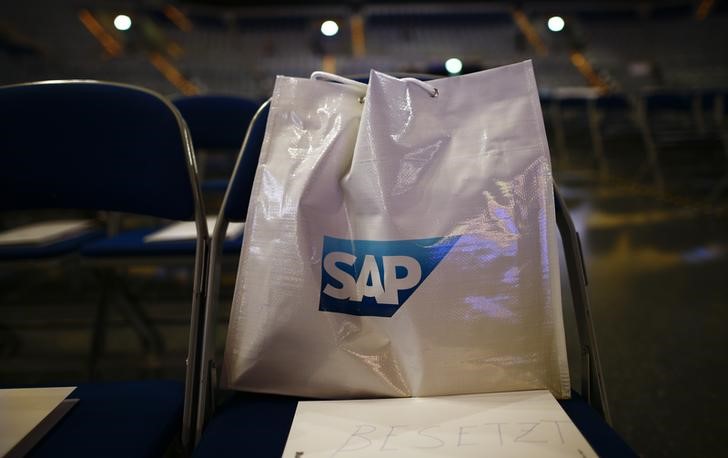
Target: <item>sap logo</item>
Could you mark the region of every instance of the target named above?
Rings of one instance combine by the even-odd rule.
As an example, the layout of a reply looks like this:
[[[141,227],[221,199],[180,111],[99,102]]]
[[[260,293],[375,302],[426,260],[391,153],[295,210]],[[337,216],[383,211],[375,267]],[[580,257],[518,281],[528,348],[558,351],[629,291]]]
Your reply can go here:
[[[384,277],[381,278],[379,267],[374,255],[365,255],[361,269],[356,280],[336,264],[344,266],[354,266],[357,258],[351,254],[343,252],[331,252],[324,258],[324,270],[332,277],[342,285],[339,289],[331,284],[326,284],[323,293],[335,299],[346,299],[361,303],[364,297],[372,297],[380,304],[399,304],[398,292],[402,290],[408,290],[418,285],[422,276],[421,266],[416,259],[406,256],[382,256]],[[398,267],[406,272],[404,277],[398,278],[396,274]]]
[[[325,236],[323,249],[322,278],[319,310],[362,316],[392,317],[430,274],[455,244],[459,236],[411,240],[387,241],[349,240]]]

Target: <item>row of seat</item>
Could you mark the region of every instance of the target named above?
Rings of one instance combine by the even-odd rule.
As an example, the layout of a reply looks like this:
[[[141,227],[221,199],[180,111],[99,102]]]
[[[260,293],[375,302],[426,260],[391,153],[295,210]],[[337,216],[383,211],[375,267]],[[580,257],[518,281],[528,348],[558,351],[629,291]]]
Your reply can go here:
[[[614,178],[609,162],[609,155],[619,148],[605,146],[606,141],[631,135],[629,146],[631,150],[642,149],[641,163],[636,163],[635,171],[640,173],[629,178],[641,180],[646,178],[651,181],[659,192],[664,194],[668,187],[667,180],[697,180],[688,172],[692,169],[711,170],[712,175],[699,192],[707,202],[713,202],[722,196],[728,186],[728,133],[726,92],[722,90],[705,91],[655,91],[637,95],[611,94],[599,96],[585,91],[542,94],[541,98],[545,117],[550,124],[556,156],[567,164],[575,158],[567,138],[587,135],[590,144],[580,148],[591,152],[591,158],[603,180]],[[679,150],[676,167],[674,155],[670,156],[670,150]],[[679,187],[672,192],[685,193],[690,191]],[[671,168],[677,170],[679,176],[670,176]]]
[[[241,393],[215,412],[216,372],[214,345],[218,311],[217,299],[227,223],[244,221],[266,123],[268,104],[263,104],[250,123],[222,203],[212,235],[208,234],[202,190],[193,145],[203,134],[190,129],[181,112],[184,104],[178,103],[179,109],[166,99],[147,90],[126,85],[85,81],[24,84],[0,88],[0,124],[6,130],[0,138],[0,153],[4,166],[0,168],[0,211],[43,209],[80,209],[131,213],[167,219],[195,222],[194,269],[185,383],[154,381],[101,384],[80,384],[72,396],[81,400],[33,450],[29,456],[161,456],[175,445],[175,437],[181,437],[182,450],[198,456],[280,456],[298,399],[293,397]],[[581,394],[561,404],[601,456],[629,456],[632,452],[603,419],[610,420],[585,286],[586,282],[578,238],[563,200],[555,187],[557,218],[567,264],[581,350]],[[233,127],[248,123],[233,113],[229,121]]]

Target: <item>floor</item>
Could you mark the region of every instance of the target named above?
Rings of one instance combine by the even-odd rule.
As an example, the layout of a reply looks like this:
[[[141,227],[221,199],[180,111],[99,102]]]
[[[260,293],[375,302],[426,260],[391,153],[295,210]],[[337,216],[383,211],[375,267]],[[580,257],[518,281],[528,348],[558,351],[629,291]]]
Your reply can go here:
[[[595,326],[601,353],[608,397],[615,427],[640,455],[648,457],[728,456],[724,428],[728,397],[723,392],[728,363],[728,192],[712,200],[707,197],[728,166],[723,156],[700,148],[665,154],[660,165],[667,187],[662,192],[655,187],[654,170],[645,165],[645,153],[638,138],[630,140],[627,147],[606,148],[610,171],[601,170],[583,141],[567,138],[560,148],[552,146],[554,170],[583,240]],[[96,301],[103,289],[92,269],[73,264],[24,270],[3,268],[0,272],[0,384],[73,382],[88,379],[90,339]],[[188,325],[189,271],[183,268],[135,267],[127,272],[129,285],[164,338],[165,350],[161,356],[148,354],[120,315],[112,314],[105,355],[96,368],[96,379],[125,379],[145,377],[182,378]],[[221,301],[228,304],[234,282],[234,269],[225,274]],[[685,165],[703,164],[697,171]]]
[[[722,417],[728,406],[728,399],[722,392],[728,359],[728,330],[726,326],[728,298],[728,214],[722,209],[711,208],[693,209],[649,195],[632,195],[629,189],[599,187],[587,191],[571,200],[571,209],[582,236],[589,279],[589,290],[607,390],[615,427],[637,451],[646,456],[722,456],[728,453],[728,446],[722,439]]]

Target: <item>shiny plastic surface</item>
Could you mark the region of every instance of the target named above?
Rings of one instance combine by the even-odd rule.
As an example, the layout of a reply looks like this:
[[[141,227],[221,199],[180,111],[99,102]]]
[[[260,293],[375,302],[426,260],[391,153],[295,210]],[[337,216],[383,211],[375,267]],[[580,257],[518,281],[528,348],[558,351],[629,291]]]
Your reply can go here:
[[[436,395],[548,388],[559,398],[569,397],[569,382],[562,318],[551,171],[541,112],[531,64],[526,62],[468,75],[429,81],[435,91],[373,71],[362,110],[357,89],[338,84],[278,77],[252,197],[228,336],[222,382],[228,388],[326,398]],[[379,314],[380,306],[389,306],[391,315]]]

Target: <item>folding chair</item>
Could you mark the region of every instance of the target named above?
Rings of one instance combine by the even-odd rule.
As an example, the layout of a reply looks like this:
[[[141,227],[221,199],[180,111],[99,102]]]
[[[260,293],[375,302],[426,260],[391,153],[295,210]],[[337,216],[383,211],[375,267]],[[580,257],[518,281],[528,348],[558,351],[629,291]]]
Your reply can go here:
[[[590,128],[593,136],[595,155],[600,158],[601,170],[601,177],[608,180],[612,175],[629,174],[640,165],[642,159],[632,151],[632,145],[641,139],[641,133],[631,99],[623,94],[613,93],[597,97],[593,102],[593,110],[590,115]],[[619,169],[614,162],[610,167],[609,160],[619,153],[623,154],[617,164],[629,164],[626,168]]]
[[[726,112],[728,112],[728,101],[726,95],[728,92],[717,90],[702,91],[697,97],[699,104],[699,124],[706,135],[713,135],[719,137],[725,159],[724,166],[724,173],[712,190],[707,200],[711,203],[719,199],[720,197],[728,187],[728,127],[726,124]]]
[[[219,282],[221,239],[228,221],[244,220],[264,133],[268,107],[267,102],[261,108],[252,121],[242,148],[212,236],[208,281],[209,291],[203,316],[199,387],[196,433],[198,442],[193,455],[197,457],[217,457],[246,455],[253,456],[281,456],[297,405],[298,397],[249,393],[236,393],[213,414],[215,403],[216,367],[215,360],[215,334],[218,313],[217,286]],[[581,395],[574,393],[572,400],[560,401],[561,405],[600,456],[634,456],[633,452],[609,426],[610,418],[595,335],[592,324],[586,287],[586,277],[579,239],[566,207],[555,186],[557,221],[567,262],[571,293],[578,323],[577,328],[581,345]]]
[[[660,193],[665,193],[665,183],[664,172],[659,159],[659,143],[655,135],[655,130],[664,130],[664,123],[659,123],[668,115],[672,115],[675,119],[679,115],[691,112],[691,97],[686,94],[652,93],[643,96],[640,100],[638,106],[638,117],[643,134],[643,139],[648,156],[646,166],[649,170]]]
[[[209,240],[190,136],[184,121],[172,105],[156,93],[130,85],[75,80],[20,84],[0,88],[0,124],[4,128],[0,140],[0,190],[5,197],[0,203],[0,210],[67,209],[124,212],[177,220],[193,221],[197,230],[195,249],[186,387],[192,386],[197,362],[196,358],[198,311],[205,297],[204,278]],[[194,394],[178,382],[149,381],[144,382],[105,384],[82,384],[71,396],[81,400],[32,452],[32,456],[160,456],[182,429],[182,442],[188,444]]]
[[[246,98],[226,95],[197,95],[176,98],[171,100],[185,120],[189,128],[197,156],[198,168],[201,179],[201,186],[204,193],[213,192],[223,194],[227,188],[227,180],[233,167],[218,171],[224,175],[224,179],[210,178],[211,173],[217,175],[214,165],[210,163],[214,154],[219,151],[225,153],[233,151],[237,153],[243,141],[249,123],[260,104]],[[224,158],[230,157],[230,161],[223,161],[225,166],[234,164],[234,154],[223,154]]]
[[[601,177],[605,178],[609,174],[599,131],[599,121],[596,108],[596,100],[598,95],[593,91],[574,91],[565,92],[556,92],[551,108],[557,135],[557,146],[560,152],[566,160],[568,165],[579,165],[578,161],[585,165],[592,161],[586,162],[583,153],[590,150],[593,162],[596,166]],[[573,156],[574,149],[582,154],[577,156]]]
[[[643,132],[643,140],[648,153],[647,169],[653,176],[658,189],[662,193],[666,192],[667,182],[683,182],[692,186],[699,186],[699,190],[707,194],[715,188],[715,171],[724,169],[725,147],[718,135],[707,136],[701,110],[700,96],[691,91],[654,91],[642,95],[638,108],[640,126]],[[687,191],[684,186],[677,191]]]

